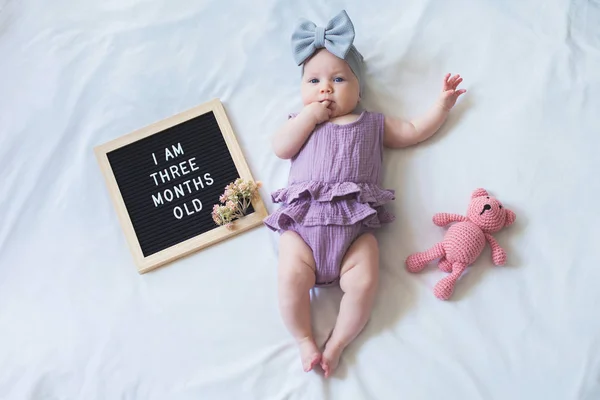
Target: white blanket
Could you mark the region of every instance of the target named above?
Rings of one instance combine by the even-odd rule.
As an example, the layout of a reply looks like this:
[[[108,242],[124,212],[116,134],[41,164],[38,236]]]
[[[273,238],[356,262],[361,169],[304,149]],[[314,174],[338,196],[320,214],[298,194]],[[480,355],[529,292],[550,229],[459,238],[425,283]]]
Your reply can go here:
[[[386,0],[341,2],[133,0],[79,1],[0,0],[0,397],[4,399],[503,399],[600,399],[600,320],[594,307],[600,302],[600,266],[597,251],[600,235],[600,3],[596,1],[458,1]],[[421,114],[436,100],[444,73],[461,73],[467,91],[440,132],[428,142],[407,150],[386,150],[384,187],[395,189],[398,197],[390,208],[398,220],[377,233],[381,250],[381,285],[371,320],[359,338],[348,348],[334,377],[326,381],[320,372],[303,373],[295,345],[280,320],[276,296],[277,235],[262,226],[145,275],[138,275],[93,152],[93,147],[217,97],[222,101],[254,177],[265,183],[261,193],[271,213],[270,193],[286,183],[288,162],[277,159],[270,148],[269,138],[290,112],[300,110],[299,71],[292,59],[289,39],[294,22],[301,16],[323,23],[344,7],[356,25],[356,45],[367,61],[366,108],[406,119]],[[485,187],[517,214],[517,223],[495,236],[508,253],[508,266],[493,267],[489,247],[458,283],[452,302],[436,300],[431,289],[445,274],[432,266],[419,275],[407,274],[402,261],[412,252],[423,250],[442,238],[444,230],[431,224],[435,212],[465,213],[472,189]],[[341,295],[339,288],[314,292],[314,318],[316,338],[321,345],[333,327]]]

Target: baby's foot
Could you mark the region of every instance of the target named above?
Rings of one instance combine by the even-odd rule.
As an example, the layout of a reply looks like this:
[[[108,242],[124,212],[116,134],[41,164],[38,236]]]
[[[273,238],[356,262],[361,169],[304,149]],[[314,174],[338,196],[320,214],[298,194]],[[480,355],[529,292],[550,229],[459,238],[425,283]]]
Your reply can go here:
[[[320,364],[326,378],[333,374],[338,365],[340,356],[342,355],[343,347],[330,341],[328,341],[322,356],[322,359]]]
[[[313,339],[309,337],[299,340],[298,343],[299,349],[304,372],[310,372],[321,360],[322,356],[317,347]]]

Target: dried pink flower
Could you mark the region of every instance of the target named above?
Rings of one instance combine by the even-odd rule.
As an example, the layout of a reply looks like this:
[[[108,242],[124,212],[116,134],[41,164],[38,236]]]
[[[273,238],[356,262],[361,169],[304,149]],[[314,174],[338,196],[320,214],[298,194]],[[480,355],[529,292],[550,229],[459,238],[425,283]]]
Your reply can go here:
[[[212,215],[214,222],[219,225],[225,225],[228,229],[232,229],[232,224],[234,220],[244,216],[253,199],[258,195],[258,188],[263,184],[260,182],[255,182],[240,178],[238,178],[226,186],[223,194],[219,197],[219,201],[225,205],[214,205]]]

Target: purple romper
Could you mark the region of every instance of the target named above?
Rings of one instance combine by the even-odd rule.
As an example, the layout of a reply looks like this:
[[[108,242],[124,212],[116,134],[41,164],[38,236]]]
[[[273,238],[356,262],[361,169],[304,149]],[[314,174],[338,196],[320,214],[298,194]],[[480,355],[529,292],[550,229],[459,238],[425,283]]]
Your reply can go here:
[[[383,205],[395,199],[393,190],[380,189],[383,151],[384,118],[382,114],[363,111],[356,121],[342,126],[328,122],[318,125],[297,154],[292,158],[287,187],[271,193],[273,203],[282,203],[281,207],[263,220],[266,226],[280,234],[289,229],[298,233],[312,250],[316,265],[316,286],[324,286],[336,283],[339,278],[342,259],[350,246],[359,236],[394,220],[394,216],[385,209]],[[291,113],[290,118],[298,115]]]

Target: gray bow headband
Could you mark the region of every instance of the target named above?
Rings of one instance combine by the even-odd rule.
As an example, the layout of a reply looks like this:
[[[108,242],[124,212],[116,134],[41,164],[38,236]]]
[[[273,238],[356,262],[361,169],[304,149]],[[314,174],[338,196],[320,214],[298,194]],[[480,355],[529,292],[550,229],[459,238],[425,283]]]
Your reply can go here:
[[[313,22],[302,18],[296,27],[291,37],[294,58],[297,65],[301,65],[320,48],[325,48],[337,57],[346,61],[357,78],[359,82],[361,94],[362,92],[363,58],[353,44],[355,33],[353,24],[345,10],[342,10],[339,14],[332,18],[324,28],[316,26]]]

